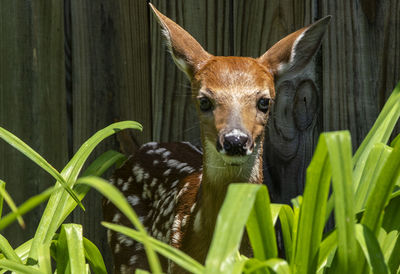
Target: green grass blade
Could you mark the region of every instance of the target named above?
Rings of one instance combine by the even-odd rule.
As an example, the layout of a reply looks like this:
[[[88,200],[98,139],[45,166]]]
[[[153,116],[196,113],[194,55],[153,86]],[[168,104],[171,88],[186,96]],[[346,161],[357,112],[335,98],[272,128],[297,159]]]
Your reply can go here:
[[[400,173],[400,143],[393,148],[393,150],[381,171],[378,178],[378,182],[374,187],[369,196],[367,201],[364,214],[362,218],[361,223],[368,227],[376,236],[381,226],[384,209],[386,205],[396,183],[399,179]]]
[[[234,257],[239,247],[243,234],[243,230],[261,185],[241,184],[231,184],[228,189],[224,202],[218,215],[215,230],[209,251],[206,260],[206,273],[230,273],[234,266]]]
[[[145,270],[140,269],[136,269],[135,272],[135,274],[149,274],[151,273]]]
[[[320,244],[325,223],[325,217],[327,200],[329,192],[331,173],[331,167],[329,162],[327,146],[325,140],[325,135],[321,135],[315,152],[306,174],[306,182],[302,204],[301,205],[298,226],[295,226],[294,236],[295,240],[293,257],[291,266],[293,273],[312,273],[316,272],[318,253]]]
[[[102,176],[102,174],[117,162],[121,161],[126,158],[124,154],[111,150],[109,150],[102,154],[93,161],[85,171],[82,176]],[[68,199],[65,203],[62,216],[59,218],[59,222],[58,226],[60,226],[69,215],[76,207],[76,203],[72,200]],[[79,185],[75,185],[73,189],[81,201],[86,195],[90,189],[90,187],[86,185],[81,184]]]
[[[282,205],[281,209],[279,213],[279,217],[281,225],[282,234],[284,246],[286,257],[290,264],[291,260],[293,252],[293,240],[292,235],[294,219],[294,214],[292,208],[287,205]]]
[[[1,127],[0,128],[0,137],[5,141],[18,150],[30,159],[40,167],[47,172],[57,180],[65,189],[78,204],[84,209],[83,205],[81,204],[76,195],[68,185],[66,181],[62,175],[52,166],[40,155],[20,139],[14,135],[10,132]]]
[[[300,209],[302,204],[303,198],[304,197],[300,195],[295,198],[290,200],[293,206],[293,219],[292,238],[292,252],[290,255],[290,262],[293,263],[295,256],[295,252],[297,245],[298,230],[299,226],[300,214]]]
[[[113,150],[108,150],[95,159],[84,172],[82,176],[100,176],[113,165],[117,162],[122,161],[126,159],[126,156],[123,154]]]
[[[43,245],[39,247],[39,254],[38,258],[39,268],[43,273],[53,273],[52,271],[51,260],[50,251],[50,247],[48,246]]]
[[[130,221],[138,230],[143,235],[147,237],[147,233],[143,226],[140,222],[135,212],[128,203],[125,198],[117,188],[110,184],[106,181],[100,178],[88,176],[81,178],[77,181],[77,184],[85,184],[93,188],[94,188],[113,203]],[[151,247],[147,242],[146,237],[143,243],[145,247],[146,254],[148,258],[150,267],[153,273],[161,273],[161,267],[158,259],[156,255]]]
[[[367,158],[364,171],[361,176],[361,179],[355,194],[355,213],[363,209],[367,200],[368,195],[373,188],[377,181],[378,177],[392,150],[389,146],[387,146],[382,143],[376,143],[372,148]]]
[[[53,194],[50,198],[41,219],[32,243],[32,248],[29,256],[33,262],[37,261],[37,250],[38,246],[44,243],[47,244],[52,240],[54,234],[57,230],[62,222],[62,220],[65,216],[65,211],[70,209],[67,205],[71,198],[71,197],[62,191]],[[121,130],[129,128],[142,130],[141,125],[136,122],[130,121],[126,121],[115,123],[97,132],[83,144],[74,156],[65,167],[61,173],[66,180],[69,187],[73,187],[80,172],[85,162],[91,153],[100,142],[109,136]]]
[[[5,259],[1,259],[0,262],[0,269],[3,268],[16,273],[23,274],[44,274],[44,273],[32,267],[23,265],[24,264],[14,262],[14,261],[9,260]]]
[[[399,273],[400,269],[400,255],[399,257],[400,251],[400,242],[399,238],[398,238],[392,250],[392,252],[388,260],[388,267],[390,271],[390,273]]]
[[[169,245],[159,241],[149,236],[145,236],[139,232],[131,228],[115,224],[104,222],[102,222],[102,225],[109,229],[110,229],[128,236],[136,241],[143,243],[145,238],[147,238],[149,243],[152,247],[157,252],[165,257],[170,259],[183,268],[192,273],[204,273],[204,267],[199,263],[181,251]]]
[[[5,187],[6,183],[4,181],[0,180],[0,219],[1,221],[1,218],[3,210],[3,203],[4,199],[2,194],[1,193],[3,193],[5,191]]]
[[[14,250],[11,246],[6,238],[0,234],[0,250],[2,254],[3,252],[4,257],[7,259],[17,263],[22,263],[21,259],[20,259]]]
[[[75,224],[63,224],[61,231],[64,231],[67,243],[68,249],[68,256],[70,264],[71,273],[82,273],[82,274],[86,273],[86,267],[84,251],[82,235],[82,226]]]
[[[332,255],[336,252],[338,243],[337,235],[337,231],[335,230],[329,234],[321,243],[320,248],[318,262],[317,272],[319,272],[329,264],[329,261]]]
[[[2,197],[2,201],[4,199],[10,208],[12,212],[16,215],[16,219],[18,220],[19,225],[23,228],[25,228],[25,224],[23,219],[21,215],[18,211],[18,209],[15,203],[12,198],[5,189],[6,188],[2,187],[0,187],[0,196]],[[5,185],[6,184],[4,181],[0,180],[0,182],[4,187]]]
[[[31,247],[32,241],[32,239],[22,244],[14,250],[17,255],[21,260],[21,261],[25,263],[28,257],[29,251]]]
[[[68,253],[68,245],[66,235],[66,233],[62,225],[60,233],[57,239],[58,240],[53,241],[55,244],[55,250],[56,250],[55,255],[56,263],[57,261],[56,267],[57,273],[71,273],[69,258]]]
[[[337,228],[338,248],[337,252],[338,256],[338,262],[343,273],[351,273],[357,268],[357,247],[355,235],[355,228],[354,195],[352,181],[352,168],[351,143],[350,134],[346,131],[344,132],[338,132],[326,133],[324,134],[329,155],[332,171],[332,179],[335,208],[335,220]]]
[[[378,242],[374,234],[366,226],[359,224],[355,224],[356,232],[356,236],[357,240],[372,271],[372,273],[376,273],[383,274],[389,273],[388,268],[385,262],[385,260]]]
[[[290,268],[288,264],[285,260],[278,258],[273,258],[266,261],[266,264],[274,273],[279,274],[289,274],[291,273]]]
[[[105,264],[102,255],[96,245],[94,244],[89,240],[85,238],[83,238],[83,243],[85,254],[86,259],[94,273],[99,274],[107,274],[107,272]]]
[[[355,169],[353,175],[353,180],[354,188],[357,189],[363,172],[365,168],[366,160],[373,146],[377,143],[382,143],[386,144],[388,141],[395,125],[400,115],[400,81],[396,86],[391,95],[388,99],[378,117],[373,126],[356,152],[353,158],[353,162],[355,166]]]
[[[281,204],[270,204],[271,212],[273,223],[273,225],[275,225],[280,213],[281,209],[283,205]]]
[[[396,273],[396,272],[400,265],[400,216],[399,212],[400,206],[400,197],[396,197],[391,199],[388,205],[386,206],[381,229],[379,234],[379,238],[380,245],[384,254],[385,259],[388,263],[389,268],[391,273]]]
[[[266,260],[270,258],[275,258],[278,254],[275,233],[271,211],[269,196],[267,188],[264,186],[258,190],[254,204],[247,221],[246,227],[247,231],[251,244],[254,253],[254,257],[261,260]]]
[[[20,216],[25,214],[29,212],[38,206],[42,203],[48,200],[52,193],[56,191],[61,189],[61,187],[57,188],[51,187],[41,193],[30,198],[17,208],[15,211],[11,212],[5,216],[1,219],[0,220],[0,230],[2,230],[12,223],[13,222]]]
[[[281,274],[290,274],[291,272],[290,268],[288,264],[285,260],[278,258],[273,258],[263,261],[261,261],[257,259],[249,259],[246,263],[246,268],[244,272],[244,273],[248,274],[252,273],[259,274],[267,273],[266,274],[270,273]]]

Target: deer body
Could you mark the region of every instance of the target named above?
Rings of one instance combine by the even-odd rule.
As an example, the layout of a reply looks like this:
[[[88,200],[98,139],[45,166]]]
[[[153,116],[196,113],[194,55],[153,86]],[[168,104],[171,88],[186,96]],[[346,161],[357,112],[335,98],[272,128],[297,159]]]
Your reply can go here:
[[[187,143],[147,143],[119,169],[115,173],[111,180],[125,195],[152,236],[182,250],[203,264],[211,241],[218,213],[224,199],[229,184],[237,182],[262,183],[262,161],[264,133],[268,118],[269,108],[275,97],[274,81],[283,74],[296,72],[305,67],[319,47],[330,18],[325,18],[284,38],[259,58],[241,57],[220,57],[209,54],[199,45],[197,41],[178,25],[151,6],[162,28],[175,63],[188,77],[191,83],[193,97],[199,116],[201,131],[202,151]],[[109,241],[114,254],[115,273],[128,273],[137,268],[148,269],[147,262],[142,245],[120,234],[109,232]],[[125,225],[130,225],[127,219],[109,202],[105,200],[103,208],[105,220]],[[164,260],[164,271],[179,272],[179,268],[169,268]],[[243,241],[242,248],[246,253],[251,253],[247,241]]]

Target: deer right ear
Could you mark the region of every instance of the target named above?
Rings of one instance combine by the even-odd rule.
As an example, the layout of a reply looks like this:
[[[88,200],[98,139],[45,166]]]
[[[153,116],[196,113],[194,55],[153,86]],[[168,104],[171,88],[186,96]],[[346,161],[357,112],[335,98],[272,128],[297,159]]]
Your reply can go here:
[[[191,35],[177,24],[157,10],[150,2],[149,4],[162,28],[162,31],[166,39],[168,47],[171,53],[172,57],[178,68],[184,72],[188,76],[189,80],[191,80],[195,72],[199,70],[204,63],[211,57]]]
[[[270,48],[265,54],[258,58],[258,61],[265,65],[275,75],[279,76],[285,73],[298,71],[305,67],[310,61],[319,48],[324,34],[330,22],[331,16],[323,18],[307,27],[301,29],[285,37]]]

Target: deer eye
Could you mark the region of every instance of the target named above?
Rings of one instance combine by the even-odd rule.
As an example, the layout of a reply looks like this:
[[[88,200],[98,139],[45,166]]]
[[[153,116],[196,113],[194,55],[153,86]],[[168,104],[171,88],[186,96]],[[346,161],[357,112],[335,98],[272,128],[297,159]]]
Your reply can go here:
[[[201,97],[199,100],[199,106],[201,111],[206,112],[211,110],[213,106],[211,100],[206,97]]]
[[[268,111],[269,105],[269,98],[260,98],[257,103],[257,108],[261,111],[265,113]]]

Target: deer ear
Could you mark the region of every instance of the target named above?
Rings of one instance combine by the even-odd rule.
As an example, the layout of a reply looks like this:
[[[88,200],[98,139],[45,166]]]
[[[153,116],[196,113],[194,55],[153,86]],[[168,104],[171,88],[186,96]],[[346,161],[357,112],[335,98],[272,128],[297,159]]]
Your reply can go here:
[[[180,70],[186,73],[189,79],[193,79],[192,78],[195,72],[199,70],[204,63],[211,57],[191,35],[177,24],[157,10],[150,2],[149,4],[157,19],[162,28],[162,31],[166,39],[168,47],[174,61]]]
[[[273,74],[279,76],[285,73],[298,71],[306,66],[317,51],[321,43],[324,34],[332,16],[327,16],[314,23],[307,27],[301,29],[287,36],[278,42],[273,46],[264,54],[258,58],[259,62],[260,62],[270,69]]]

